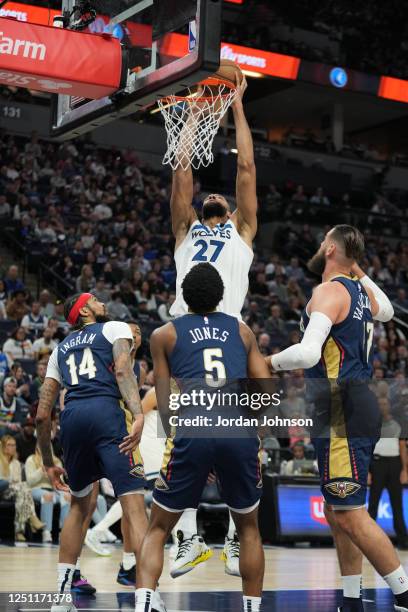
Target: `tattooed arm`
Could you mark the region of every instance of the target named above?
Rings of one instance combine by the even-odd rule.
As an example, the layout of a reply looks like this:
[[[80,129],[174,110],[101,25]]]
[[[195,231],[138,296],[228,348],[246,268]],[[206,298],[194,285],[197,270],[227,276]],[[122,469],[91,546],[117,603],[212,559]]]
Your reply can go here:
[[[124,338],[119,338],[113,344],[113,354],[116,380],[123,400],[131,412],[134,420],[131,433],[123,439],[123,441],[119,446],[120,452],[128,454],[139,444],[143,428],[144,420],[138,386],[137,380],[134,373],[132,361],[130,354],[130,341]]]
[[[60,383],[56,380],[52,378],[46,377],[41,389],[39,404],[36,417],[36,426],[38,442],[42,456],[45,470],[51,483],[56,490],[68,491],[70,489],[60,479],[65,473],[63,469],[54,465],[51,441],[51,413],[57,399],[60,388]]]

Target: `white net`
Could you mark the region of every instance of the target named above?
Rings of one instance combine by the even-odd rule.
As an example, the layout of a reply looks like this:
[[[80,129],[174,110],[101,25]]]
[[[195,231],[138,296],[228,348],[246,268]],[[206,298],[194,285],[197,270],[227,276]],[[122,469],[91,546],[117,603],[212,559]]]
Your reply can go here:
[[[218,132],[221,121],[237,94],[236,88],[231,89],[226,85],[222,84],[215,86],[205,84],[199,86],[197,92],[191,93],[185,98],[170,96],[157,102],[164,118],[167,135],[167,151],[163,160],[163,164],[169,164],[175,171],[179,166],[185,170],[190,166],[197,170],[201,167],[206,167],[214,161],[212,147],[215,136]]]

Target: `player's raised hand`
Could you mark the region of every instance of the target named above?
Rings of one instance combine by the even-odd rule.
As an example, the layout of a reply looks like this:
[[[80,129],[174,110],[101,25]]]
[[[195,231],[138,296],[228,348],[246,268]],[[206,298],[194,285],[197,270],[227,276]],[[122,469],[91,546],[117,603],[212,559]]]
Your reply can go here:
[[[243,75],[243,77],[240,83],[237,83],[237,94],[234,100],[233,104],[234,106],[237,102],[241,103],[245,92],[248,86],[248,84],[245,75]]]
[[[64,469],[60,467],[56,466],[46,467],[44,468],[48,478],[53,488],[58,491],[69,492],[69,488],[67,484],[66,484],[60,479],[67,474]]]
[[[140,442],[144,424],[144,418],[143,414],[139,414],[134,417],[131,433],[123,438],[123,442],[119,446],[120,452],[123,454],[129,454],[137,447]]]

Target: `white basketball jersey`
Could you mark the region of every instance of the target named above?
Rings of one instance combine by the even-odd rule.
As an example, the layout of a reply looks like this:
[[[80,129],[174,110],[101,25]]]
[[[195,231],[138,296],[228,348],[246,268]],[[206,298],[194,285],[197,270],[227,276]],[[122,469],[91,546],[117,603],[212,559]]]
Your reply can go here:
[[[142,456],[145,472],[146,479],[149,480],[158,477],[161,468],[166,439],[158,437],[159,433],[158,424],[158,414],[157,410],[151,410],[144,416],[144,425],[141,440],[139,445],[139,449]]]
[[[212,229],[197,220],[190,228],[185,238],[176,250],[174,257],[176,264],[177,275],[176,286],[176,299],[170,310],[170,315],[177,317],[188,313],[188,308],[183,298],[181,285],[188,272],[197,264],[207,262],[214,266],[222,278],[225,287],[223,299],[218,306],[219,311],[241,319],[241,312],[248,289],[248,276],[253,257],[253,251],[244,241],[239,234],[233,222],[229,220],[224,224],[218,224]]]

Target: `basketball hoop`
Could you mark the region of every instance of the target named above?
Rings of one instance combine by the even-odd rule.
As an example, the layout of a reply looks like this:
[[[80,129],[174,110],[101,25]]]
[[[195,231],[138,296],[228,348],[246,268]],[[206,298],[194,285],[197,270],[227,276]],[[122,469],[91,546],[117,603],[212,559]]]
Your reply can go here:
[[[201,167],[208,167],[214,160],[212,147],[215,136],[218,132],[221,120],[234,100],[237,93],[236,85],[231,81],[211,77],[198,84],[195,90],[188,89],[186,95],[181,96],[171,95],[158,101],[158,105],[164,118],[167,135],[167,151],[163,160],[163,164],[169,164],[175,171],[179,166],[185,170],[190,166],[197,170]]]

